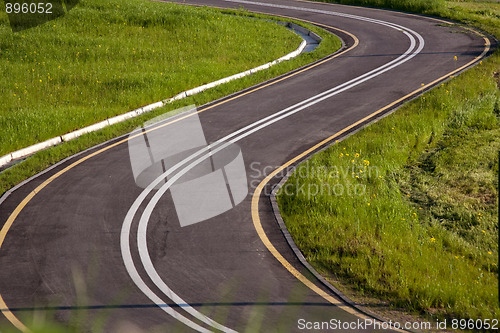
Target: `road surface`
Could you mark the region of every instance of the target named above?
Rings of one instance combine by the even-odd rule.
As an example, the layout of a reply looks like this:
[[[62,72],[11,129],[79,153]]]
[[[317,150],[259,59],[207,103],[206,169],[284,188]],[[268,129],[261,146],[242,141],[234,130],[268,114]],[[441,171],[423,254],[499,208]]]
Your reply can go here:
[[[354,325],[370,317],[346,305],[314,278],[298,261],[277,225],[268,199],[269,189],[280,180],[282,173],[257,187],[271,171],[291,160],[291,166],[315,151],[345,136],[475,62],[485,55],[489,41],[476,33],[429,18],[396,12],[308,2],[279,0],[263,1],[187,0],[186,4],[247,9],[253,11],[287,16],[312,22],[340,36],[346,44],[342,52],[305,68],[211,104],[197,107],[198,112],[181,114],[174,123],[168,120],[132,135],[116,139],[71,158],[31,180],[3,199],[0,208],[1,243],[0,252],[0,294],[3,300],[1,324],[11,323],[21,329],[32,321],[34,314],[52,313],[61,322],[76,322],[80,313],[81,331],[103,318],[105,332],[122,332],[133,327],[139,331],[186,332],[205,331],[292,332],[305,331],[316,323],[350,323],[354,331],[376,331],[373,326]],[[192,201],[220,202],[218,194],[229,190],[230,209],[218,207],[211,218],[209,213],[197,223],[181,226],[198,207],[185,206],[181,213],[176,190],[185,193],[186,188],[176,186],[174,173],[190,172],[186,165],[169,173],[165,164],[160,168],[170,182],[159,181],[148,188],[134,177],[134,165],[148,157],[136,158],[130,139],[152,151],[152,137],[189,120],[200,123],[205,141],[213,144],[205,150],[190,150],[191,163],[201,156],[230,144],[231,151],[223,157],[222,165],[231,161],[244,161],[245,187],[233,187],[229,168],[223,173],[227,188],[190,192]],[[190,133],[188,122],[178,133]],[[180,186],[191,179],[180,179]],[[224,168],[213,165],[214,171]]]

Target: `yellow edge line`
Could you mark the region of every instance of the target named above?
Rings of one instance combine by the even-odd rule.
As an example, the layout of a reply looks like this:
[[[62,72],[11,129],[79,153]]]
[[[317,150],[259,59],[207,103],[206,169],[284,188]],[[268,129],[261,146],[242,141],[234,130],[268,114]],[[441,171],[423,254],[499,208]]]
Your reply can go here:
[[[259,200],[263,189],[271,179],[283,170],[331,141],[355,127],[394,106],[406,99],[421,92],[426,88],[435,84],[457,73],[481,59],[485,56],[490,49],[491,43],[487,37],[483,36],[485,43],[485,48],[481,55],[465,65],[445,75],[393,102],[358,121],[348,126],[305,151],[279,167],[266,177],[257,187],[252,197],[251,212],[254,226],[260,238],[266,247],[281,264],[292,274],[309,288],[329,302],[335,305],[344,304],[323,291],[293,267],[279,252],[272,244],[265,233],[259,215]],[[350,313],[362,318],[366,317],[353,308],[345,305],[339,306]]]
[[[7,234],[18,216],[24,208],[31,200],[32,198],[53,181],[65,173],[87,160],[108,150],[139,136],[149,132],[154,131],[196,114],[194,113],[179,118],[156,127],[119,141],[84,157],[68,166],[55,174],[42,183],[27,196],[23,200],[15,209],[11,214],[6,222],[0,231],[0,250]],[[301,21],[318,25],[342,32],[354,39],[354,45],[347,49],[331,57],[309,66],[301,70],[285,76],[284,77],[231,98],[220,102],[198,111],[195,113],[200,113],[264,88],[272,85],[299,74],[329,61],[353,49],[359,45],[359,39],[349,32],[330,26],[305,20],[292,18]],[[33,332],[17,318],[8,307],[0,292],[0,309],[3,315],[19,330],[26,333]],[[286,16],[274,15],[282,17],[291,18]]]

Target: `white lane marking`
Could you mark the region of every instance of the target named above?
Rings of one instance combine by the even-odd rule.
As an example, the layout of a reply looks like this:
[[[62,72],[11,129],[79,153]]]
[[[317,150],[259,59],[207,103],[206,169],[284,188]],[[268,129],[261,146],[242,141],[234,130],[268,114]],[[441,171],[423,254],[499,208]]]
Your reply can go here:
[[[212,332],[209,330],[204,328],[185,317],[163,302],[144,282],[140,276],[134,265],[130,249],[130,226],[133,216],[129,219],[126,218],[121,231],[121,245],[122,257],[127,271],[129,275],[138,288],[152,301],[157,305],[165,312],[174,318],[197,331],[207,333]]]
[[[137,238],[141,260],[149,276],[153,281],[162,291],[167,296],[175,299],[178,304],[187,304],[183,300],[174,293],[163,281],[155,269],[148,252],[146,234],[149,217],[160,198],[176,180],[191,168],[213,154],[223,149],[230,144],[236,142],[249,135],[282,119],[344,91],[362,83],[391,69],[398,66],[416,56],[424,48],[424,39],[417,33],[404,27],[382,21],[368,19],[349,15],[349,17],[390,27],[401,31],[408,36],[411,41],[411,46],[403,55],[388,63],[347,82],[303,101],[272,115],[262,119],[246,127],[234,132],[206,148],[197,152],[176,165],[159,177],[147,188],[143,191],[129,211],[126,218],[129,217],[130,223],[126,223],[128,230],[122,234],[122,238],[126,235],[128,240],[122,243],[122,251],[125,244],[130,258],[129,263],[133,264],[130,254],[129,240],[130,230],[132,220],[136,213],[139,206],[152,189],[168,175],[190,160],[225,140],[248,129],[268,120],[267,122],[232,140],[199,159],[183,169],[166,183],[155,195],[149,203],[145,211],[141,217]],[[182,308],[198,318],[210,324],[215,327],[225,331],[225,327],[215,322],[188,306]],[[412,55],[404,59],[415,47],[415,39],[407,31],[414,33],[417,37],[419,41],[419,47]],[[279,117],[275,116],[286,113]],[[328,13],[336,14],[333,11]],[[144,283],[140,277],[137,276]]]

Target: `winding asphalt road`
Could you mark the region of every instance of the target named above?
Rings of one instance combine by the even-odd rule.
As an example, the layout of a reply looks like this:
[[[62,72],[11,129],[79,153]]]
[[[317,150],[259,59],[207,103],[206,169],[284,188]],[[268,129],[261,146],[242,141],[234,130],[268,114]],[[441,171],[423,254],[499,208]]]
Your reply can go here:
[[[248,195],[233,209],[202,222],[181,227],[168,188],[144,192],[134,180],[126,137],[116,139],[66,160],[29,181],[2,199],[0,206],[0,291],[4,324],[10,322],[21,329],[30,324],[37,313],[51,313],[64,322],[80,321],[83,329],[103,320],[105,332],[148,331],[177,332],[206,331],[291,332],[300,331],[306,323],[329,321],[333,319],[351,323],[370,318],[343,303],[308,272],[296,258],[276,223],[268,198],[269,189],[279,181],[280,174],[261,183],[271,171],[289,161],[292,166],[308,155],[389,112],[402,103],[480,60],[489,48],[489,40],[473,32],[429,18],[401,13],[309,2],[277,0],[263,1],[187,0],[188,4],[235,8],[244,7],[252,11],[288,16],[312,22],[339,35],[346,43],[343,52],[288,75],[197,109],[207,142],[214,142],[212,152],[222,145],[218,140],[236,143],[241,148],[248,181]],[[373,327],[352,326],[353,331],[373,331]],[[158,202],[154,205],[154,193],[163,193]],[[152,126],[150,132],[158,131],[160,126]]]

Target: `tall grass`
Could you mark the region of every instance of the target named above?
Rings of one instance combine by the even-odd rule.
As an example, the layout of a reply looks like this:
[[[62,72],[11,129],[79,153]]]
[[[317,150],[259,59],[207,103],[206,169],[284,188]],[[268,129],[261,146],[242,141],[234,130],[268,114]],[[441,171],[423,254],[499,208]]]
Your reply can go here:
[[[309,261],[321,272],[334,275],[342,280],[344,285],[389,301],[394,305],[442,317],[477,318],[499,318],[498,279],[498,158],[500,147],[500,53],[497,53],[474,68],[406,105],[394,113],[314,157],[298,169],[278,198],[282,214],[293,237]],[[469,22],[500,36],[500,5],[466,2],[448,2],[441,15]]]

